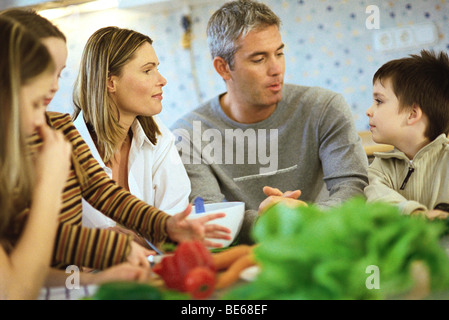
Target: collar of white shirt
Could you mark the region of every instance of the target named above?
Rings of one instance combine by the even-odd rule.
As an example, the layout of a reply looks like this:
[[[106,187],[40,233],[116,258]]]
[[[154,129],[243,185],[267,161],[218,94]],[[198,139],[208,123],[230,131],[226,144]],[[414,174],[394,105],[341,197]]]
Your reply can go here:
[[[74,124],[80,134],[89,147],[93,156],[98,162],[103,169],[109,173],[110,169],[105,165],[101,157],[91,136],[86,124],[84,121],[82,110],[75,120]],[[133,123],[131,127],[133,134],[133,138],[131,150],[135,148],[140,149],[146,144],[153,148],[155,147],[146,135],[139,121],[136,119]],[[159,121],[155,118],[156,123]]]

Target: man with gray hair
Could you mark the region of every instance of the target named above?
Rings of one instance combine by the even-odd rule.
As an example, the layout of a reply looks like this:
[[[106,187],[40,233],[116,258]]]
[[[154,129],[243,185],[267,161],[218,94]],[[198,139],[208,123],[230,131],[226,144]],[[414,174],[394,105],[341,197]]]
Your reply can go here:
[[[299,204],[314,203],[323,208],[331,207],[355,196],[362,195],[368,180],[366,171],[368,162],[355,128],[349,107],[342,96],[322,88],[284,84],[285,61],[284,48],[280,31],[281,21],[265,4],[250,0],[228,1],[213,14],[208,23],[207,36],[215,70],[225,81],[227,90],[177,121],[171,129],[178,138],[177,146],[191,181],[192,189],[190,198],[202,197],[206,202],[243,201],[246,205],[245,219],[239,237],[239,243],[251,243],[250,231],[259,214],[269,205],[278,201],[288,200]],[[324,182],[329,194],[318,200]],[[301,201],[295,199],[301,196]]]

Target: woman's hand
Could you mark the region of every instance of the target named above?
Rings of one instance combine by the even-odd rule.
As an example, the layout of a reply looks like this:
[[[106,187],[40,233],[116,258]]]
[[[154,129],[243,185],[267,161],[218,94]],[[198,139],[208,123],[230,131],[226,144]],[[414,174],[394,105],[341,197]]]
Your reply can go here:
[[[195,240],[201,240],[205,246],[212,247],[221,247],[222,245],[206,239],[206,238],[231,240],[230,232],[231,232],[228,228],[215,224],[206,224],[207,222],[224,217],[225,213],[218,213],[209,215],[194,219],[187,219],[188,215],[191,213],[192,207],[190,203],[186,209],[182,212],[170,217],[167,222],[167,232],[170,239],[176,242]]]

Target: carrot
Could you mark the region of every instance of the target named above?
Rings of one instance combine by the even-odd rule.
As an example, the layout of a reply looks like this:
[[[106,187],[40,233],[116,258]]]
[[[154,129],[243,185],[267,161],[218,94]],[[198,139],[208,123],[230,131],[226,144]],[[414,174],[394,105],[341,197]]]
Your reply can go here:
[[[216,289],[221,289],[229,286],[237,281],[241,272],[245,269],[256,264],[256,262],[252,253],[242,256],[237,260],[224,272],[218,275],[216,285]]]
[[[214,264],[217,270],[222,270],[227,268],[240,257],[249,254],[252,248],[252,246],[244,245],[238,245],[233,247],[232,247],[227,250],[217,253],[213,254],[213,258]]]

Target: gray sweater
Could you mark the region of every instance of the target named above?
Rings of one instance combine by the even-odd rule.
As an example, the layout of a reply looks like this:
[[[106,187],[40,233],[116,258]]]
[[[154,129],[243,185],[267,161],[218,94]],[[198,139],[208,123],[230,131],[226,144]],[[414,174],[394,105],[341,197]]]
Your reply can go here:
[[[329,194],[315,204],[325,208],[336,205],[356,195],[362,195],[368,180],[367,171],[368,161],[355,128],[349,107],[342,96],[322,88],[291,85],[284,85],[283,98],[272,115],[263,121],[252,124],[241,124],[230,119],[223,111],[220,105],[218,96],[178,120],[171,128],[177,138],[177,147],[192,184],[191,200],[200,195],[206,202],[243,201],[246,205],[245,219],[239,237],[240,242],[251,243],[249,232],[256,218],[259,205],[266,197],[262,190],[264,186],[276,187],[283,191],[300,189],[302,193],[300,200],[312,203],[316,201],[325,182]]]

